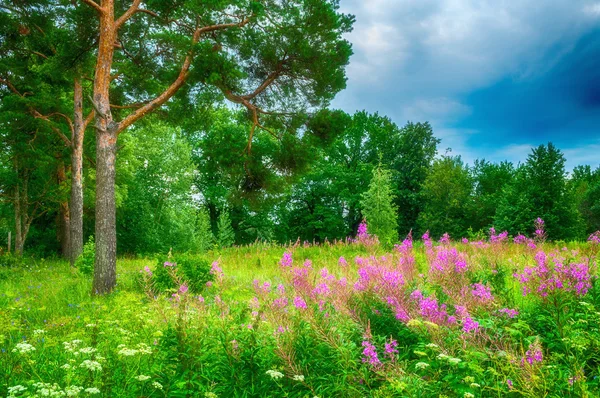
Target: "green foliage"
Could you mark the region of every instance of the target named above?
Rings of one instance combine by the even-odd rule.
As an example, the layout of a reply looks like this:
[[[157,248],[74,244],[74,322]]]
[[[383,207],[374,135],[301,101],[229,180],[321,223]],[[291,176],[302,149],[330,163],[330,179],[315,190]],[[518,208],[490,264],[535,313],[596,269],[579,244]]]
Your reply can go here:
[[[231,223],[231,220],[229,216],[229,211],[223,209],[219,215],[217,226],[217,242],[220,247],[224,248],[232,246],[235,242],[235,233]]]
[[[210,221],[210,217],[206,209],[203,208],[198,211],[197,215],[195,232],[196,242],[196,247],[198,251],[202,253],[207,251],[213,247],[215,240],[215,238],[212,232]]]
[[[373,170],[373,174],[368,191],[363,194],[361,202],[361,210],[363,215],[366,219],[370,234],[378,236],[380,242],[386,245],[392,245],[398,241],[397,224],[397,210],[393,203],[394,199],[391,184],[391,173],[379,166]]]
[[[185,254],[176,254],[174,255],[160,256],[157,260],[155,268],[152,274],[153,288],[160,292],[171,291],[177,290],[181,283],[186,283],[190,290],[197,293],[202,292],[208,282],[213,280],[213,276],[210,272],[211,268],[211,264],[203,257],[197,255]]]
[[[444,156],[434,162],[429,174],[424,183],[422,194],[422,199],[424,203],[424,208],[417,219],[421,230],[429,229],[433,237],[437,237],[447,232],[452,237],[457,239],[466,235],[470,225],[472,210],[472,196],[473,182],[468,168],[459,157]]]
[[[118,201],[119,205],[117,215],[118,226],[117,231],[119,242],[118,248],[120,252],[136,254],[165,252],[172,248],[176,251],[198,250],[195,246],[196,211],[193,196],[193,177],[195,168],[191,158],[192,149],[183,137],[180,130],[154,120],[152,124],[143,124],[122,137],[120,156],[117,166]]]
[[[92,275],[94,271],[95,255],[95,246],[94,237],[91,235],[88,240],[84,245],[82,254],[77,258],[74,265],[82,274],[87,275]]]
[[[495,218],[495,224],[500,228],[514,234],[532,232],[533,222],[538,216],[545,221],[546,231],[550,239],[567,239],[584,238],[583,222],[576,208],[577,204],[567,186],[564,154],[551,143],[550,143],[533,149],[526,162],[518,171],[512,182],[506,186],[501,197]]]

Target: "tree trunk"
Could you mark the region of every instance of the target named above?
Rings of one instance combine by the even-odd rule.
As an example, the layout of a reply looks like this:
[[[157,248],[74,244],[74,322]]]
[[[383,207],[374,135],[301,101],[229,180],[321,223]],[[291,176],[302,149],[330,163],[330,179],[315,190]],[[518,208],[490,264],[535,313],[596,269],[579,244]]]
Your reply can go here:
[[[83,95],[80,77],[76,77],[74,83],[74,123],[73,134],[71,142],[72,147],[71,156],[71,186],[70,209],[70,241],[71,247],[70,258],[71,266],[74,266],[75,261],[83,251],[83,197],[82,168],[83,146],[85,125],[83,118]]]
[[[96,109],[96,210],[95,236],[96,246],[93,289],[93,294],[103,294],[110,293],[116,285],[116,214],[115,191],[115,163],[117,136],[117,126],[112,119],[109,100],[110,74],[114,51],[115,35],[114,5],[112,0],[102,1],[103,11],[100,15],[100,32],[99,45],[94,83],[94,94],[93,98]]]
[[[17,183],[15,187],[14,201],[15,223],[15,253],[17,256],[21,256],[23,251],[22,232],[21,211],[20,204],[21,204],[19,183]]]
[[[70,228],[69,205],[67,200],[59,202],[59,206],[57,235],[61,246],[61,253],[64,258],[69,258],[70,252]],[[57,181],[59,186],[65,184],[67,179],[64,162],[58,155],[57,157],[59,160],[59,165],[57,171]]]

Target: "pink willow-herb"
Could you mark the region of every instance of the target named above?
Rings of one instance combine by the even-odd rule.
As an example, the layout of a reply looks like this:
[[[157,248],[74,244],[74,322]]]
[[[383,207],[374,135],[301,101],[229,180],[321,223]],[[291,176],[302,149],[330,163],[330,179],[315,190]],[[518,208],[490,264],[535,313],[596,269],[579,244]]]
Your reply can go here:
[[[549,293],[557,291],[575,292],[578,296],[585,295],[591,287],[591,277],[588,266],[583,263],[578,263],[564,264],[559,258],[553,258],[554,265],[550,267],[547,254],[541,251],[535,255],[536,266],[532,267],[525,267],[522,273],[515,273],[513,277],[517,278],[523,287],[523,295],[534,293],[542,297],[546,297]]]
[[[374,367],[381,365],[381,361],[379,359],[377,354],[376,347],[368,341],[363,341],[361,346],[365,347],[362,352],[363,356],[362,360],[364,363],[368,363]]]

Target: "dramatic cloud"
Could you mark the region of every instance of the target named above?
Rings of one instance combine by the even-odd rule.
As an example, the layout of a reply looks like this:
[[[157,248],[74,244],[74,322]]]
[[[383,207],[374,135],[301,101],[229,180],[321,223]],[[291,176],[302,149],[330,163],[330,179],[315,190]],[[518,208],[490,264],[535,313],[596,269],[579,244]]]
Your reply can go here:
[[[600,129],[600,2],[583,0],[525,0],[501,2],[492,0],[341,0],[342,11],[356,15],[355,29],[348,37],[353,44],[355,53],[348,69],[348,89],[337,96],[333,105],[350,112],[363,109],[388,115],[400,125],[407,121],[430,121],[436,133],[443,140],[442,148],[450,147],[468,161],[481,157],[492,159],[524,160],[531,146],[552,140],[570,156],[569,165],[580,163],[600,165],[600,154],[596,158],[584,147],[597,145]]]

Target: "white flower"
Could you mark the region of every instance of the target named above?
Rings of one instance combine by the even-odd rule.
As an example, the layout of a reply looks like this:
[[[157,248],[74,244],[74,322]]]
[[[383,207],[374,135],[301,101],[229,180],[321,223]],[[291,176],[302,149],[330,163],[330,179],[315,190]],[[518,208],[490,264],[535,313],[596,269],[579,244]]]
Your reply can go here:
[[[16,385],[8,388],[8,392],[9,396],[12,395],[22,392],[26,391],[27,389],[27,388],[21,385]]]
[[[436,344],[434,343],[430,343],[426,345],[427,348],[434,349],[440,347]]]
[[[67,351],[72,352],[77,348],[77,346],[81,344],[82,342],[82,340],[73,340],[70,342],[63,342],[64,349]]]
[[[284,375],[280,372],[273,370],[269,370],[265,373],[268,374],[271,378],[276,379],[278,379],[283,377]]]
[[[100,394],[100,390],[98,388],[93,387],[85,389],[85,392],[91,395],[98,394]]]
[[[101,371],[102,369],[102,367],[100,363],[96,361],[88,360],[84,360],[80,365],[80,367],[86,368],[92,371]]]
[[[152,354],[152,350],[151,349],[147,344],[143,343],[139,343],[137,346],[138,352],[141,354]]]
[[[437,357],[438,359],[443,360],[448,359],[449,357],[448,355],[441,353],[443,354],[439,354]]]
[[[470,386],[472,388],[479,388],[481,387],[480,384],[476,383],[471,383]]]
[[[77,386],[69,386],[65,388],[65,390],[66,396],[70,396],[69,397],[73,396],[77,396],[83,389],[83,387]]]
[[[162,384],[161,384],[158,382],[154,381],[150,384],[156,389],[162,390],[163,388]]]
[[[218,397],[215,393],[211,392],[206,392],[204,395],[205,398],[218,398]]]
[[[36,350],[36,348],[30,344],[23,342],[24,343],[20,343],[16,344],[16,347],[11,351],[14,352],[18,352],[21,354],[26,354],[32,352]]]
[[[79,350],[80,353],[88,354],[93,353],[97,351],[97,349],[90,347],[85,347]]]
[[[37,329],[33,331],[33,334],[36,335],[40,335],[45,333],[45,330],[39,329]]]
[[[450,364],[457,364],[461,362],[461,359],[457,358],[449,358],[448,361]]]
[[[124,347],[125,348],[119,349],[121,350],[117,353],[120,355],[125,356],[135,356],[138,352],[138,350]]]
[[[91,324],[87,324],[86,327],[91,328],[96,327],[97,325],[93,323],[89,323]]]
[[[303,375],[294,375],[293,378],[294,381],[298,381],[303,382],[305,378]]]
[[[141,382],[149,380],[152,377],[145,375],[139,375],[135,377],[138,381],[143,381]]]
[[[472,393],[466,392],[465,392],[463,396],[465,398],[474,398],[474,395]]]
[[[72,368],[70,364],[65,364],[61,366],[61,368],[67,370]]]
[[[424,369],[430,366],[431,365],[425,362],[419,362],[415,364],[415,367],[418,369]]]

